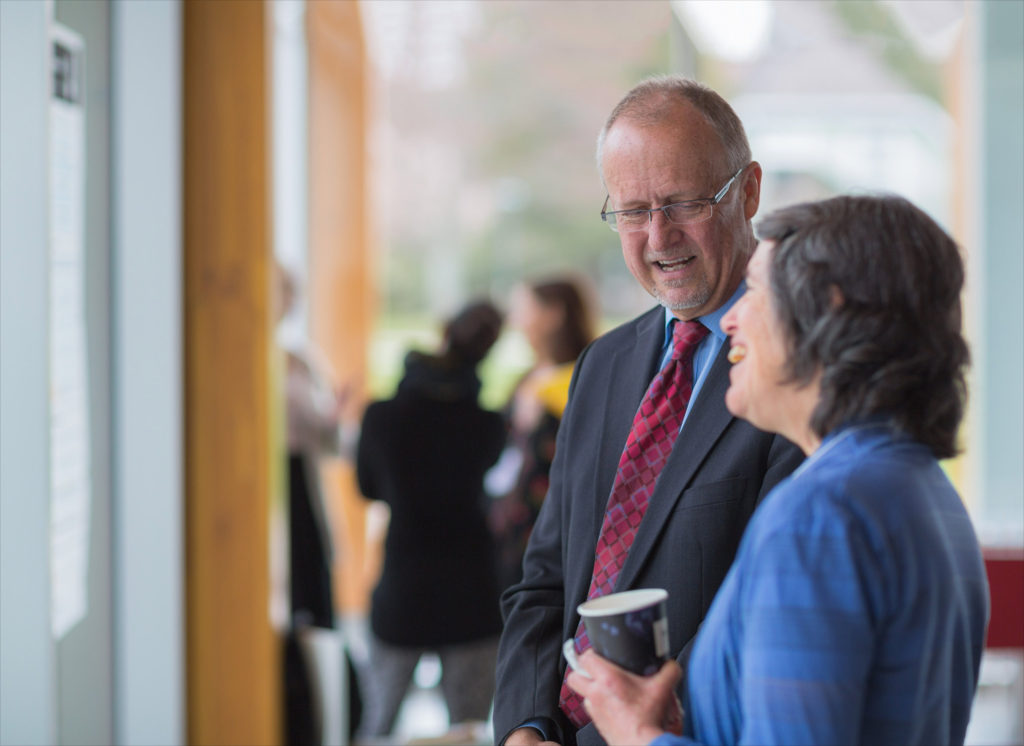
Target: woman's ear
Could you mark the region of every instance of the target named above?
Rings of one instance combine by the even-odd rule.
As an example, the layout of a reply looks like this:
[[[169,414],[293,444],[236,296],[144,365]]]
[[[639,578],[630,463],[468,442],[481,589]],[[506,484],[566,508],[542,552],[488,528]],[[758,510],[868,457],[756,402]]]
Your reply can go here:
[[[833,283],[829,287],[830,303],[832,310],[837,309],[844,305],[846,301],[844,295],[838,286]]]

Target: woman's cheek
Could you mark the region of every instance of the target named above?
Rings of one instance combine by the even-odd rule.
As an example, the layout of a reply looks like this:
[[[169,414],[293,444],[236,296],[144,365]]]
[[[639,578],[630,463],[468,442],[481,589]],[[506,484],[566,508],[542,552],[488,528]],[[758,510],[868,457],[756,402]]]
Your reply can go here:
[[[743,417],[746,409],[745,402],[745,394],[742,387],[742,378],[738,371],[734,369],[730,371],[730,385],[727,391],[725,399],[727,408],[732,415],[739,417]]]

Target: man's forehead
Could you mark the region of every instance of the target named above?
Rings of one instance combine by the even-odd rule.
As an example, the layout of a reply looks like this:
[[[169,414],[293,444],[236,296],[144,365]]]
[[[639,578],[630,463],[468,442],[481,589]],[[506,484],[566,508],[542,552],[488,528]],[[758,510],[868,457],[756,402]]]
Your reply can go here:
[[[649,167],[659,166],[664,169],[683,168],[690,170],[700,169],[706,172],[713,172],[725,167],[726,155],[725,149],[717,133],[705,124],[693,127],[685,126],[677,121],[666,120],[655,123],[632,121],[617,122],[606,138],[602,154],[605,166],[611,160],[629,159],[650,161]]]
[[[606,187],[613,201],[652,202],[681,201],[708,197],[713,189],[713,167],[702,160],[640,159],[624,159],[610,162],[612,167],[606,170]]]

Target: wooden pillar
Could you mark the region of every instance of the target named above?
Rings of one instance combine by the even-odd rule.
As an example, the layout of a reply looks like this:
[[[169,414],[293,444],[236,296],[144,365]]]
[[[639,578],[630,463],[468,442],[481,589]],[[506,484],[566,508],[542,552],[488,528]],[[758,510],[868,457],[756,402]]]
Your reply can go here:
[[[279,495],[276,439],[280,438],[272,359],[271,234],[268,45],[267,8],[261,0],[193,0],[184,3],[184,162],[185,318],[186,603],[188,742],[192,744],[272,744],[281,742],[279,643],[269,621],[269,526],[272,503]]]
[[[368,218],[366,134],[367,126],[366,55],[358,2],[310,2],[307,6],[307,33],[309,52],[309,223],[310,245],[309,292],[312,340],[325,354],[338,378],[364,391],[371,315],[372,287],[368,258],[372,241]],[[333,510],[334,532],[340,546],[335,559],[336,595],[344,612],[366,610],[372,571],[368,569],[365,535],[366,506],[356,491],[350,465],[336,464],[325,467],[325,482]]]

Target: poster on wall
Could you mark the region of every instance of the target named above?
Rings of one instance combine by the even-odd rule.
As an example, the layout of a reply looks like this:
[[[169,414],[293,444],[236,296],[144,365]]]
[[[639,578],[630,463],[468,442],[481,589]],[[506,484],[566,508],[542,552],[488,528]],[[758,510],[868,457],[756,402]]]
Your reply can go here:
[[[55,23],[51,30],[52,56],[49,145],[50,296],[49,301],[50,458],[50,488],[51,622],[54,638],[62,638],[87,613],[89,536],[91,503],[91,456],[85,304],[85,177],[84,44],[81,36]]]

